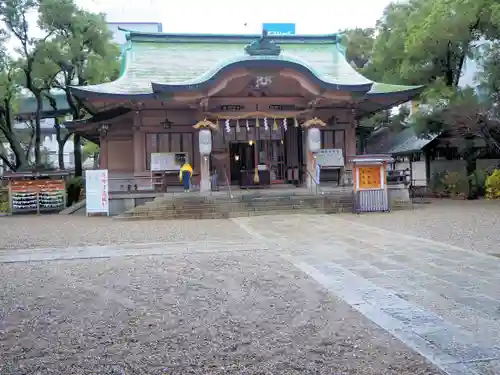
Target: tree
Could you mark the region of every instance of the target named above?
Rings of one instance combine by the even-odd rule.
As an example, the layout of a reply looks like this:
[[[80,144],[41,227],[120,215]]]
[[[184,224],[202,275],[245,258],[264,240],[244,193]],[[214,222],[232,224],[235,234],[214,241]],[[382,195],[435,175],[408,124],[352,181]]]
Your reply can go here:
[[[375,38],[375,28],[356,28],[354,29],[348,29],[340,32],[346,36],[346,40],[345,44],[346,50],[346,57],[348,61],[358,69],[362,69],[371,59]]]
[[[371,63],[367,70],[367,74],[389,83],[418,84],[431,84],[440,78],[448,87],[457,86],[463,70],[466,58],[472,55],[474,45],[481,39],[488,39],[498,36],[497,7],[497,0],[413,0],[392,4],[388,6],[377,26],[377,34]]]
[[[93,142],[89,141],[85,141],[83,147],[83,161],[90,159],[88,158],[92,158],[93,162],[93,168],[97,168],[99,160],[100,150],[99,146]]]
[[[40,5],[40,26],[45,32],[54,36],[48,45],[48,53],[47,57],[58,73],[51,83],[52,87],[64,90],[73,120],[80,120],[92,113],[78,100],[72,96],[69,88],[72,84],[83,85],[106,82],[117,78],[119,71],[119,47],[112,43],[112,36],[107,27],[104,15],[87,12],[77,6],[74,0],[43,0]],[[74,133],[75,176],[82,176],[82,155],[80,135]]]
[[[9,57],[3,47],[3,40],[0,35],[0,158],[8,168],[14,171],[26,165],[27,160],[21,143],[19,137],[14,128],[14,121],[13,112],[19,89],[18,80],[19,71],[13,61]],[[9,147],[5,148],[4,143],[7,143]],[[13,158],[10,157],[10,151],[13,155]]]
[[[65,120],[56,116],[54,119],[54,127],[56,134],[56,139],[58,146],[58,163],[59,169],[63,170],[65,169],[64,156],[64,148],[66,143],[72,134],[66,130],[64,128],[61,124]],[[45,92],[45,96],[49,102],[50,105],[54,111],[58,111],[56,98],[55,98],[50,91],[46,93]]]
[[[498,108],[500,105],[500,42],[496,41],[490,43],[486,43],[480,46],[479,66],[479,70],[477,78],[481,95],[481,99],[486,100],[495,108],[496,115],[498,118]]]
[[[7,27],[10,32],[17,40],[19,47],[16,51],[21,57],[17,61],[17,65],[22,73],[22,80],[23,86],[31,92],[35,98],[36,102],[35,125],[35,140],[34,145],[35,163],[36,167],[41,167],[41,151],[40,147],[41,139],[41,132],[40,127],[43,108],[43,92],[49,89],[46,84],[55,73],[54,71],[50,71],[50,64],[47,64],[45,58],[46,43],[47,39],[51,37],[51,32],[47,33],[43,38],[36,38],[31,35],[31,29],[28,20],[29,14],[37,10],[38,4],[36,0],[5,0],[0,3],[0,17]]]

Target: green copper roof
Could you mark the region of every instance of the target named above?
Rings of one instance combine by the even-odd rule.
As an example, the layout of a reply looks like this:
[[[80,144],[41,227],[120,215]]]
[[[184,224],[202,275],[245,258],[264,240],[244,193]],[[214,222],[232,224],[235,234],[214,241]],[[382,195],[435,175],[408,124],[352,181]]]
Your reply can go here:
[[[76,88],[77,91],[85,91],[103,94],[119,94],[130,95],[153,94],[151,83],[167,85],[194,85],[209,79],[221,69],[236,62],[263,60],[292,63],[305,67],[318,79],[330,84],[355,86],[360,85],[369,85],[373,82],[359,74],[346,60],[339,44],[339,35],[268,37],[282,48],[280,56],[250,56],[243,51],[249,43],[259,38],[259,35],[176,35],[157,33],[143,33],[131,32],[128,38],[129,44],[124,55],[122,74],[115,82]]]
[[[56,89],[52,89],[50,92],[50,96],[54,98],[56,102],[56,110],[52,107],[49,101],[46,97],[43,98],[42,113],[42,117],[51,117],[55,114],[59,115],[61,114],[65,114],[69,112],[69,106],[66,99],[66,94],[64,90]],[[22,90],[19,101],[18,110],[16,110],[16,115],[31,115],[36,113],[37,104],[34,96],[28,90]]]

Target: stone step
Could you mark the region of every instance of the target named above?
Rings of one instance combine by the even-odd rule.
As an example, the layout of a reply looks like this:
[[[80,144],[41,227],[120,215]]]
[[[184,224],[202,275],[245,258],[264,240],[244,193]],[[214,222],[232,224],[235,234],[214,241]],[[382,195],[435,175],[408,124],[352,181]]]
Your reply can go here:
[[[352,205],[340,205],[338,206],[326,209],[321,207],[270,207],[267,209],[260,209],[254,210],[250,209],[228,210],[206,210],[202,208],[195,210],[176,211],[156,210],[152,210],[145,212],[137,212],[127,215],[123,215],[123,217],[133,218],[164,219],[206,219],[223,218],[268,215],[287,214],[301,213],[302,214],[323,213],[329,213],[352,212]]]
[[[122,219],[211,219],[261,215],[288,214],[301,213],[305,214],[312,213],[327,213],[352,212],[352,195],[343,193],[336,194],[316,195],[247,195],[231,198],[227,196],[210,196],[206,197],[196,196],[170,197],[159,197],[152,201],[128,211],[118,218]]]
[[[161,212],[152,212],[141,215],[125,216],[115,217],[116,219],[125,220],[154,220],[159,219],[166,220],[209,219],[224,219],[241,217],[273,215],[306,214],[322,214],[327,213],[322,211],[307,209],[298,209],[296,210],[284,210],[262,211],[244,211],[221,213],[209,213],[205,212],[199,213],[190,213],[171,215]],[[350,212],[350,210],[341,211],[341,210],[337,213],[344,212]]]

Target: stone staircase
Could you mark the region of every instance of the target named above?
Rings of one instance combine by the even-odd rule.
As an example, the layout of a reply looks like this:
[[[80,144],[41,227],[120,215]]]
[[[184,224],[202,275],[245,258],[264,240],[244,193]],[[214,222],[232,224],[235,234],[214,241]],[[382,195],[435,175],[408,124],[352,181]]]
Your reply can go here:
[[[352,212],[353,202],[352,193],[343,191],[339,192],[330,192],[319,195],[315,195],[310,192],[280,193],[268,194],[264,191],[254,193],[236,194],[231,198],[227,192],[212,195],[202,196],[196,193],[187,193],[154,198],[155,200],[134,208],[115,218],[124,220],[145,219],[218,219],[262,215],[289,214],[299,213],[303,214]]]

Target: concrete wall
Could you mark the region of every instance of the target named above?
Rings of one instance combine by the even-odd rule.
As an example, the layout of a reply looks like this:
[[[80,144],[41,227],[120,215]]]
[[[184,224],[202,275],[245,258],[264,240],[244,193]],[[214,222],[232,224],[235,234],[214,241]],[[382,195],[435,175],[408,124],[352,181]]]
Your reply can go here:
[[[466,177],[466,162],[463,160],[435,160],[430,163],[431,170],[430,173],[431,178],[434,174],[448,172],[457,172]],[[416,186],[426,186],[426,174],[425,161],[418,161],[416,162],[412,162],[412,179]],[[493,169],[500,164],[500,159],[477,159],[477,170],[488,170]],[[409,168],[410,164],[409,162],[403,162],[401,163],[396,163],[395,169],[398,170]]]

